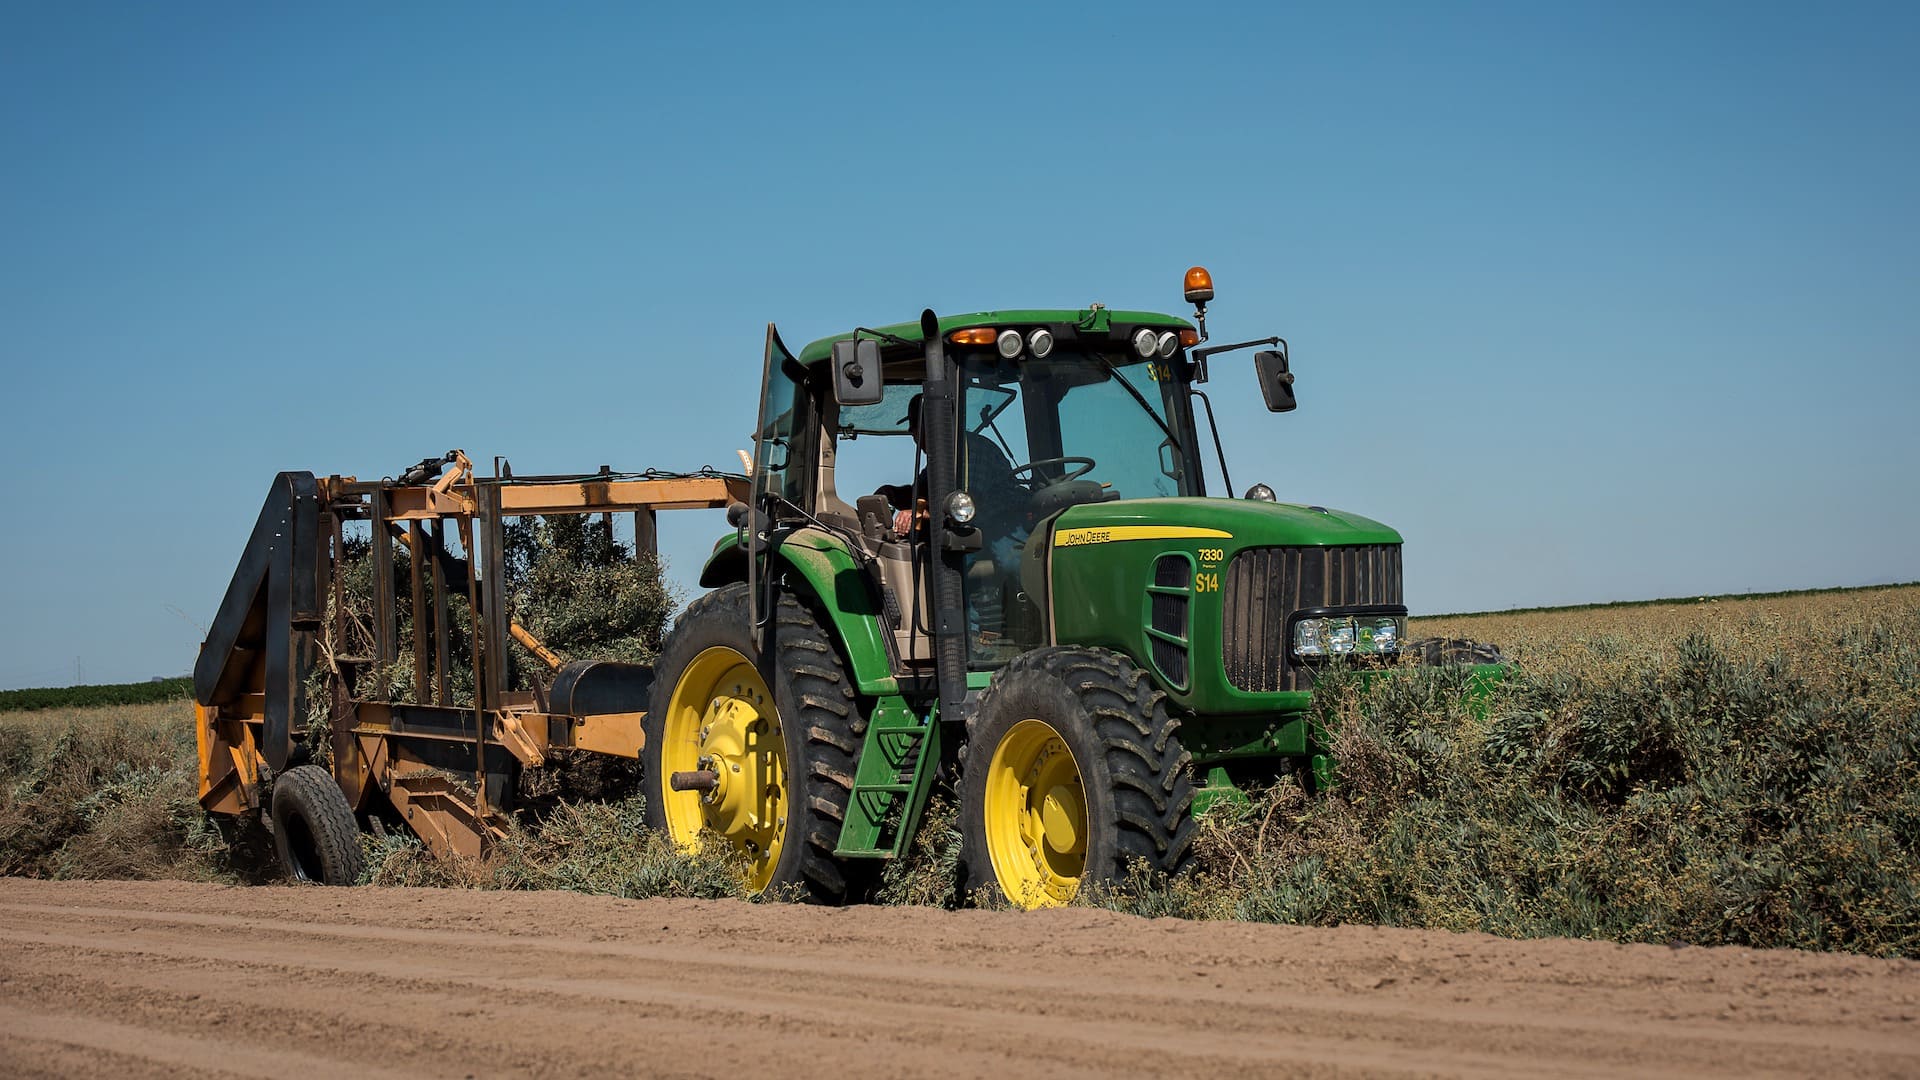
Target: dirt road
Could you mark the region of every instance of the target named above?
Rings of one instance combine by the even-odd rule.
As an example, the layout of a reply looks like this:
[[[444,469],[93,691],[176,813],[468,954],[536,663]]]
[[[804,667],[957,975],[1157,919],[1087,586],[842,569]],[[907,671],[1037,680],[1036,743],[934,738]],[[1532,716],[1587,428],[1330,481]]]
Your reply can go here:
[[[1770,1074],[1920,1075],[1920,963],[1737,949],[1678,949],[1360,928],[1324,929],[1150,921],[1086,910],[1023,914],[888,908],[833,910],[726,902],[626,901],[569,894],[205,886],[176,883],[57,883],[0,879],[0,1076],[533,1076],[656,1075],[758,1078],[944,1075],[1749,1075]]]

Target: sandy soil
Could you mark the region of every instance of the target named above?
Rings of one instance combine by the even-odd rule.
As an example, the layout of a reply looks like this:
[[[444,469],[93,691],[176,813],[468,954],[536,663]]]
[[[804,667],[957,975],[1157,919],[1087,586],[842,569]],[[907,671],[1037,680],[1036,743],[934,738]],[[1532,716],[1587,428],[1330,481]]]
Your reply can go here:
[[[506,1076],[659,1075],[711,1077],[1113,1075],[1920,1075],[1920,963],[1834,955],[1537,941],[1359,927],[1327,929],[1151,921],[1084,909],[1028,914],[868,908],[833,910],[727,902],[627,901],[567,894],[209,886],[180,883],[0,881],[0,1076]]]

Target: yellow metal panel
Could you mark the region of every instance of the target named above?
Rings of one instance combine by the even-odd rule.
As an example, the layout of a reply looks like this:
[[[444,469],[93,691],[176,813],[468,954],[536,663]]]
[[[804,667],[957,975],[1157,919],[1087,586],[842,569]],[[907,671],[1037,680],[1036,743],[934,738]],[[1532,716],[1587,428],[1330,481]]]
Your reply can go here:
[[[639,509],[711,508],[722,507],[749,497],[746,483],[717,476],[658,480],[597,480],[503,485],[501,492],[501,512],[509,516],[557,512],[621,512]]]
[[[622,757],[637,758],[644,743],[642,727],[645,712],[617,713],[575,718],[573,729],[573,744],[575,748]]]

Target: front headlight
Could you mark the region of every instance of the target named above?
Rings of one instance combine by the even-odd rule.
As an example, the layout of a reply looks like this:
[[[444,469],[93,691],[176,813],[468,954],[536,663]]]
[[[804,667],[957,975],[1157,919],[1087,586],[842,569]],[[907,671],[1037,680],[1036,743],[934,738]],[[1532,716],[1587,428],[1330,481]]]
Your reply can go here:
[[[1405,617],[1389,615],[1337,615],[1301,618],[1294,623],[1291,645],[1295,656],[1303,658],[1350,655],[1369,655],[1397,653],[1405,636]]]
[[[945,504],[948,521],[961,526],[971,525],[977,514],[977,506],[969,493],[963,490],[956,490],[950,494]]]

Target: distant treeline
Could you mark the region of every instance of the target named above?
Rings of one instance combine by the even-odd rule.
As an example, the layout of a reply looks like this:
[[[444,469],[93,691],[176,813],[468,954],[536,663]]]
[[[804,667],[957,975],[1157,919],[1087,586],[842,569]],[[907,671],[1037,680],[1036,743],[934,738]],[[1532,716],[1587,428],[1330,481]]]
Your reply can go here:
[[[62,688],[36,688],[0,691],[0,711],[13,711],[146,704],[185,699],[192,696],[192,679],[184,676],[138,683],[71,686]]]
[[[1911,581],[1859,586],[1845,586],[1792,590],[1679,597],[1540,607],[1516,608],[1420,615],[1414,617],[1430,619],[1463,618],[1490,615],[1509,615],[1598,610],[1692,604],[1723,601],[1748,601],[1900,589],[1920,586],[1920,581]]]

